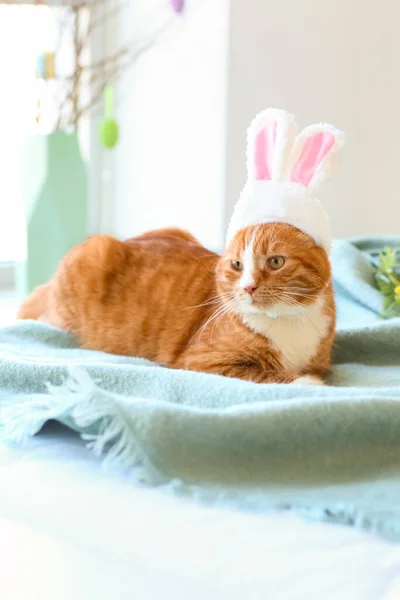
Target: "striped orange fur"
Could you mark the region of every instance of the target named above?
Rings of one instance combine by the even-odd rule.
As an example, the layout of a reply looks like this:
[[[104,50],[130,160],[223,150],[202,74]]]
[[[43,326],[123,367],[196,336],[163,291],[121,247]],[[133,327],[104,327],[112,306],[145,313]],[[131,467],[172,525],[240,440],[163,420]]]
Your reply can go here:
[[[310,237],[289,225],[276,223],[240,230],[222,256],[209,251],[187,232],[177,229],[168,229],[153,231],[123,242],[105,235],[94,236],[70,251],[61,263],[52,281],[33,292],[21,307],[19,317],[39,319],[74,333],[84,347],[121,355],[140,356],[169,367],[207,372],[259,382],[291,382],[308,375],[323,377],[329,369],[335,325],[335,312],[329,259],[325,251],[316,245]]]

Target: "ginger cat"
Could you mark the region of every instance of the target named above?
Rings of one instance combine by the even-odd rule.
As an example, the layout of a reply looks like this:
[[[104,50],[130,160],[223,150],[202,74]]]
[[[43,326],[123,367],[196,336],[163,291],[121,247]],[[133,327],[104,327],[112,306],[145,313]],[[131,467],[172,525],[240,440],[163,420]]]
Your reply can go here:
[[[258,382],[319,384],[329,369],[335,326],[335,310],[329,260],[326,251],[300,230],[285,224],[271,223],[244,228],[237,233],[222,256],[209,251],[187,232],[177,229],[152,231],[124,242],[105,235],[94,236],[70,251],[61,263],[53,280],[32,293],[20,309],[19,318],[39,319],[75,334],[83,347],[121,355],[140,356],[168,367],[206,372]]]

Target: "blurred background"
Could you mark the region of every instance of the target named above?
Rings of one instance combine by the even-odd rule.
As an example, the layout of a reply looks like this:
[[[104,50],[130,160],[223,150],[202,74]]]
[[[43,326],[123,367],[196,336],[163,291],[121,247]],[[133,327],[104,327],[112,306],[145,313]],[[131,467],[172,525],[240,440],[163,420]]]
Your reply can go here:
[[[245,178],[245,130],[255,113],[268,106],[282,107],[295,114],[299,127],[320,121],[329,121],[346,132],[347,144],[340,170],[327,191],[326,202],[335,237],[399,232],[398,176],[400,120],[397,109],[400,102],[400,55],[398,37],[400,6],[397,0],[337,0],[333,3],[313,0],[103,0],[44,2],[0,2],[0,184],[0,286],[4,289],[14,286],[20,297],[49,277],[67,249],[89,233],[106,232],[125,238],[150,228],[174,225],[190,229],[205,245],[218,250],[223,246],[226,225]]]

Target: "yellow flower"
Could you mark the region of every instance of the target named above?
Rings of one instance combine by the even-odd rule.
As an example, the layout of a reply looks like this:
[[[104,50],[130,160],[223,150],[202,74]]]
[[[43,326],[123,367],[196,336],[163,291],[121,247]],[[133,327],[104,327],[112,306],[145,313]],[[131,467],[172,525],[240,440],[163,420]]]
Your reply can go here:
[[[397,285],[394,290],[394,291],[396,295],[400,295],[400,285]]]

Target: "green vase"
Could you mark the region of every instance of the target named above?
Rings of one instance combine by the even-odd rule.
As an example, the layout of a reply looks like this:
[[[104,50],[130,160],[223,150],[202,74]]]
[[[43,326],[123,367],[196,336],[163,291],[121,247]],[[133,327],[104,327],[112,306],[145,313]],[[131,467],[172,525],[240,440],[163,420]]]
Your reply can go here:
[[[20,297],[24,297],[37,286],[46,282],[53,276],[59,263],[68,250],[78,243],[84,240],[88,232],[88,177],[85,163],[82,157],[77,134],[55,133],[43,136],[35,136],[28,139],[23,157],[22,174],[22,193],[25,210],[27,251],[25,261],[16,265],[17,290]]]

